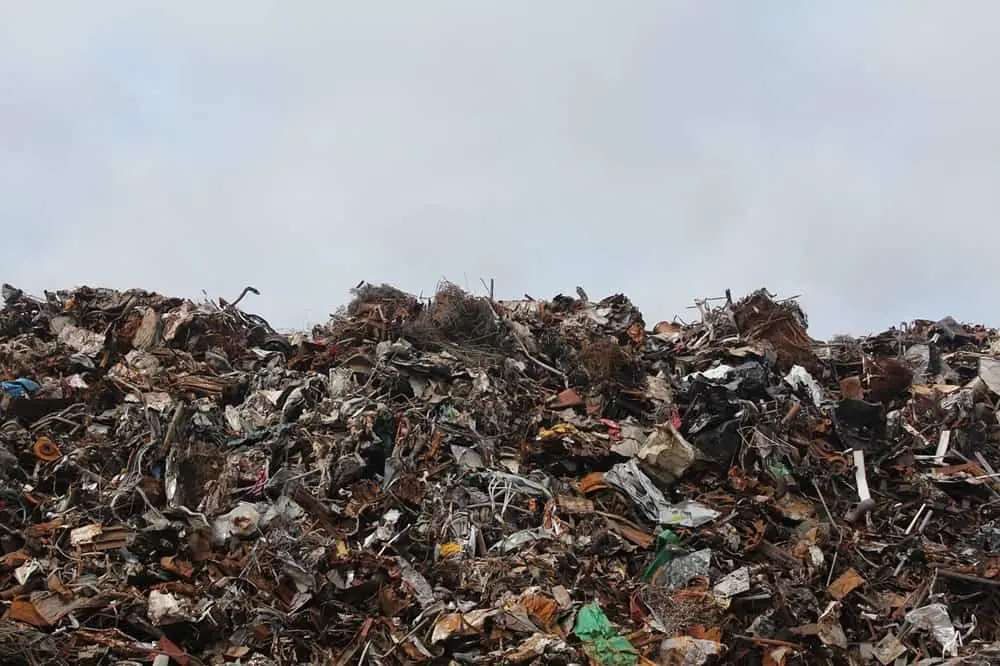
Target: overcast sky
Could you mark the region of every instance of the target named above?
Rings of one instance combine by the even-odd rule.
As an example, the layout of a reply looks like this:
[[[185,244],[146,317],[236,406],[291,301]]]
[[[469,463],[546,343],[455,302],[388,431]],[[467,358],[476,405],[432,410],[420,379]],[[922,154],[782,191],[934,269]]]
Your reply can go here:
[[[593,298],[624,291],[645,311],[648,323],[690,313],[691,299],[766,286],[782,295],[801,294],[815,336],[876,331],[907,318],[944,316],[1000,324],[1000,41],[995,37],[1000,4],[993,1],[625,1],[567,0],[196,2],[0,0],[0,216],[6,260],[0,279],[33,292],[82,284],[144,288],[182,296],[234,297],[246,283],[263,291],[245,304],[283,328],[323,321],[362,279],[429,293],[443,277],[481,292],[480,278],[495,278],[499,297],[549,297],[582,285]]]

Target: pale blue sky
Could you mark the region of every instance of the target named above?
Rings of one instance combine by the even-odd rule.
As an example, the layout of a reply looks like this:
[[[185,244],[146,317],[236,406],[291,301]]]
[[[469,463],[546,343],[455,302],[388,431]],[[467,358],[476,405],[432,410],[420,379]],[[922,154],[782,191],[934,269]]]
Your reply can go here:
[[[1000,61],[1000,43],[994,37],[1000,4],[984,1],[784,2],[591,1],[243,2],[0,1],[0,220],[8,253],[2,279],[31,291],[81,284],[142,287],[177,295],[233,297],[248,282],[264,293],[246,304],[282,327],[295,327],[324,319],[362,278],[428,293],[442,277],[478,289],[480,277],[496,279],[499,295],[547,297],[582,284],[593,297],[624,291],[654,320],[685,312],[692,298],[768,286],[782,294],[801,293],[816,335],[877,330],[906,318],[945,316],[1000,323],[999,264],[994,258],[1000,247],[1000,89],[993,80]]]

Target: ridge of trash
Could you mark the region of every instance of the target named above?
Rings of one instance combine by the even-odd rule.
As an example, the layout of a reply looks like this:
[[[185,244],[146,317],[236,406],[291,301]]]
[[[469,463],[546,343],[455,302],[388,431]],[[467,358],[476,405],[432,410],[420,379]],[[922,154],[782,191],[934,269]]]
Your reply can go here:
[[[745,297],[697,300],[697,321],[648,324],[624,294],[593,302],[585,295],[511,301],[474,296],[446,282],[427,300],[386,285],[361,284],[350,304],[310,332],[286,334],[238,306],[257,291],[250,286],[234,301],[194,302],[143,291],[81,288],[32,296],[5,284],[0,315],[0,607],[0,660],[5,664],[232,664],[262,666],[293,664],[752,664],[997,664],[1000,657],[997,616],[1000,585],[1000,335],[995,328],[921,319],[874,336],[814,341],[798,302],[758,290]]]

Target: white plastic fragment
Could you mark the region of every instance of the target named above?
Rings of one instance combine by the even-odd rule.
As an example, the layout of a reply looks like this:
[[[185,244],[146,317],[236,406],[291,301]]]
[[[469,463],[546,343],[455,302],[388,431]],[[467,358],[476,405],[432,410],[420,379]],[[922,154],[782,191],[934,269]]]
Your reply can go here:
[[[732,366],[721,364],[720,365],[707,370],[689,374],[683,378],[685,381],[689,381],[694,378],[699,376],[712,381],[723,380],[727,378],[730,373],[735,369]]]
[[[940,602],[909,611],[905,617],[906,621],[920,629],[930,632],[941,646],[943,654],[948,657],[957,655],[959,646],[959,634],[952,623],[946,606]]]
[[[473,396],[478,396],[489,392],[491,388],[491,384],[487,372],[474,372],[470,371],[473,381]]]
[[[696,455],[695,448],[669,423],[657,426],[637,451],[637,457],[649,466],[665,472],[675,479],[681,477],[695,460]]]
[[[416,571],[408,561],[401,557],[396,557],[397,564],[400,568],[401,576],[403,581],[410,589],[414,594],[421,606],[425,608],[435,603],[436,598],[433,589],[428,582],[420,573]]]
[[[904,420],[902,424],[903,429],[910,434],[920,442],[924,448],[931,446],[926,437],[910,424]]]
[[[823,393],[819,384],[804,367],[795,364],[783,380],[795,389],[803,387],[807,388],[815,406],[819,407],[823,399]]]
[[[512,533],[494,544],[488,549],[492,552],[498,552],[505,553],[517,550],[526,545],[535,541],[547,539],[552,539],[556,536],[550,530],[541,527],[535,528],[527,529]]]
[[[286,523],[291,523],[300,519],[305,513],[303,509],[296,502],[286,495],[282,495],[273,504],[267,505],[260,517],[259,523],[261,527],[268,525],[273,521],[279,519]]]
[[[463,635],[474,634],[482,630],[486,620],[500,612],[498,609],[476,609],[463,613],[451,613],[440,616],[435,622],[431,638],[431,644],[436,644],[448,639],[453,635]]]
[[[67,384],[71,387],[77,389],[85,389],[89,388],[89,386],[83,377],[79,374],[75,374],[66,378]]]
[[[70,533],[70,542],[72,546],[77,547],[82,545],[91,543],[104,532],[101,524],[96,523],[74,529]]]
[[[61,329],[58,334],[58,339],[60,343],[65,345],[78,352],[87,356],[95,356],[102,352],[104,348],[105,336],[67,323]]]
[[[940,433],[939,440],[935,454],[935,458],[934,463],[940,465],[944,465],[944,458],[950,446],[951,430],[944,430]]]
[[[246,536],[255,532],[260,525],[261,514],[253,504],[243,502],[229,512],[213,520],[212,528],[213,532],[213,538],[216,543],[223,543],[232,536]]]
[[[560,650],[566,647],[565,642],[555,637],[549,637],[539,633],[535,633],[519,645],[510,648],[504,652],[504,663],[518,664],[529,662],[533,659],[543,656],[548,649]]]
[[[509,484],[513,490],[519,493],[536,496],[543,496],[551,498],[554,495],[548,485],[550,480],[544,477],[540,479],[492,470],[488,472],[491,479],[500,483]]]
[[[649,519],[662,525],[677,525],[687,527],[698,527],[720,517],[720,513],[698,502],[686,501],[675,505],[669,502],[655,484],[639,469],[637,460],[633,459],[616,465],[604,475],[604,480],[627,494],[639,507]]]
[[[646,395],[652,399],[664,403],[672,403],[674,396],[667,377],[650,375],[646,377],[645,388]]]
[[[383,515],[374,532],[367,536],[363,544],[365,548],[371,548],[376,542],[386,542],[392,539],[396,534],[396,525],[402,515],[401,512],[395,509],[391,509]]]
[[[164,413],[173,406],[174,401],[170,394],[166,392],[156,391],[145,393],[143,396],[146,406],[159,412]]]
[[[888,666],[907,652],[907,648],[898,640],[894,634],[890,631],[879,643],[874,646],[873,655],[884,666]]]
[[[868,485],[865,467],[865,461],[864,452],[858,448],[853,451],[853,458],[855,469],[855,478],[860,501],[864,502],[871,500],[870,490]]]
[[[744,593],[750,590],[751,585],[750,576],[750,572],[748,567],[741,567],[722,578],[713,588],[713,595],[718,598],[728,599],[736,595]]]
[[[480,453],[473,448],[460,446],[454,443],[450,446],[452,455],[463,471],[481,469],[485,467],[485,463]]]
[[[824,645],[837,647],[846,650],[848,646],[847,637],[840,623],[840,614],[841,604],[835,601],[830,603],[820,616],[817,623],[819,629],[818,636]]]
[[[1000,395],[1000,359],[983,357],[979,359],[979,377],[986,385],[993,394]]]
[[[914,372],[913,383],[922,384],[927,383],[928,379],[928,372],[931,362],[932,353],[930,345],[923,343],[913,345],[904,353],[904,363]]]
[[[350,392],[356,384],[353,380],[353,374],[349,368],[342,366],[332,368],[329,372],[328,391],[330,396],[335,398],[343,396]]]
[[[723,644],[710,640],[698,639],[688,636],[679,636],[664,640],[660,647],[661,663],[678,663],[672,660],[666,661],[672,657],[671,653],[683,653],[683,659],[680,666],[700,666],[708,661],[709,657],[722,654],[725,649]]]
[[[648,436],[645,430],[641,427],[632,423],[620,423],[620,441],[615,442],[611,447],[611,451],[625,457],[632,457],[638,454]]]
[[[712,550],[707,548],[674,559],[669,562],[653,575],[652,582],[656,585],[661,586],[667,589],[677,589],[685,586],[692,580],[698,577],[708,575],[711,562]]]
[[[151,590],[148,599],[147,616],[152,624],[158,626],[182,622],[197,622],[208,609],[209,603],[205,602],[196,602],[190,599],[178,597],[171,593],[157,590]]]
[[[41,566],[37,559],[31,559],[26,562],[17,568],[14,573],[16,579],[19,585],[26,585],[33,574],[41,570]]]

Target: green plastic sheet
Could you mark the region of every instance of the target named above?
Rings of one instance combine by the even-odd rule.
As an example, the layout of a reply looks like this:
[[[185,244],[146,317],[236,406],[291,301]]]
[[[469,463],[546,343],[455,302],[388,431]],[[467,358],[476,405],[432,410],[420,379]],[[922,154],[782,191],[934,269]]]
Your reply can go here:
[[[618,634],[601,608],[595,604],[589,604],[582,607],[577,615],[574,632],[584,643],[584,651],[594,662],[602,666],[633,666],[638,663],[639,653],[626,638]]]

